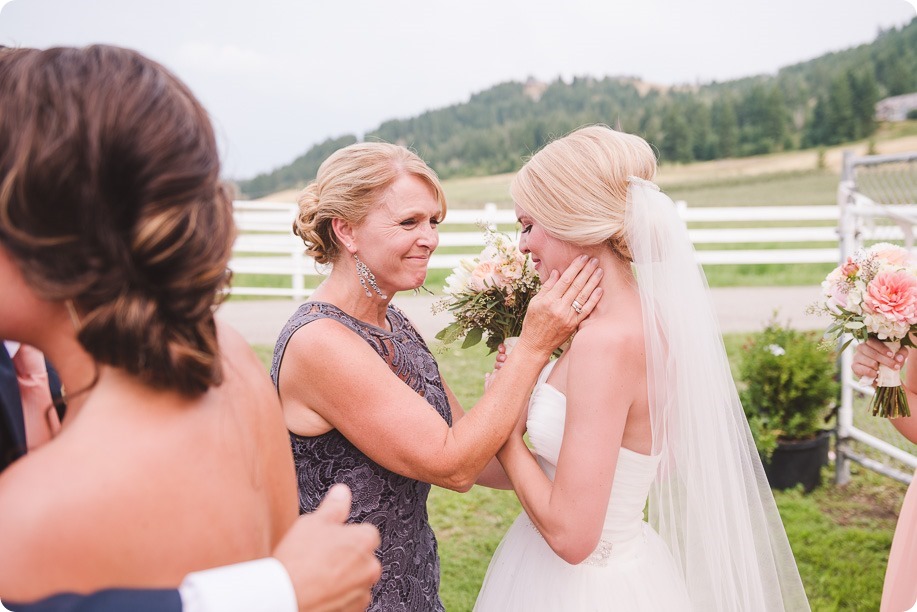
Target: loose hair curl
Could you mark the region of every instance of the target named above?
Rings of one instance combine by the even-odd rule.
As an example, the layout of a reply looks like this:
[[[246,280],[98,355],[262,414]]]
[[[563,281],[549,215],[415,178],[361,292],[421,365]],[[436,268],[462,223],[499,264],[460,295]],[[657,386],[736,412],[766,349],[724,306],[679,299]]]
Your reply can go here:
[[[332,228],[332,220],[337,218],[358,226],[372,209],[381,203],[384,193],[396,179],[403,175],[411,175],[421,180],[428,186],[441,207],[443,216],[446,212],[446,200],[437,175],[417,154],[402,146],[380,142],[355,143],[340,149],[327,158],[319,168],[316,179],[303,190],[298,199],[299,212],[293,223],[293,232],[303,240],[307,254],[320,264],[329,264],[337,260],[341,250]]]
[[[85,48],[19,49],[0,52],[0,241],[33,289],[46,300],[71,300],[79,313],[78,341],[97,362],[121,368],[152,386],[196,395],[223,381],[212,308],[228,283],[226,268],[235,234],[230,193],[219,179],[220,166],[214,133],[207,113],[184,84],[162,66],[133,51],[98,44]]]

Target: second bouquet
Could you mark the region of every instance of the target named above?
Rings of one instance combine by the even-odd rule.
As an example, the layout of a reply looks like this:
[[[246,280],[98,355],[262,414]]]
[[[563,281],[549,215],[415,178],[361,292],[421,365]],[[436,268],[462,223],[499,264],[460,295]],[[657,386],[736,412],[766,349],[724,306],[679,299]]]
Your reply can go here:
[[[841,353],[853,339],[864,342],[870,337],[877,337],[894,353],[901,346],[914,346],[910,335],[917,330],[917,263],[907,249],[887,243],[880,243],[858,251],[844,263],[833,270],[822,284],[825,297],[819,309],[832,317],[834,321],[825,335],[837,339],[848,333],[851,337],[841,348]],[[872,407],[872,415],[890,418],[911,416],[898,372],[880,365]]]

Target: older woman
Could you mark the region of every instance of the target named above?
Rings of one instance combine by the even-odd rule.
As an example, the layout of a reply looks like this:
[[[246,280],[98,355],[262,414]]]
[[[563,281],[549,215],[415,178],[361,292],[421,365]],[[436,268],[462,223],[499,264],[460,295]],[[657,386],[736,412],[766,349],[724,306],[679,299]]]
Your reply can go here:
[[[445,200],[436,176],[419,157],[402,147],[383,143],[363,143],[341,149],[323,163],[315,180],[299,198],[300,213],[293,227],[317,262],[333,264],[329,277],[289,320],[276,344],[272,372],[291,434],[300,492],[300,511],[310,511],[333,483],[344,482],[354,490],[353,521],[368,521],[380,528],[383,578],[373,591],[371,610],[443,610],[438,596],[439,570],[435,538],[427,521],[426,500],[431,483],[463,492],[471,487],[509,435],[525,404],[519,389],[529,388],[555,348],[565,341],[599,300],[597,262],[579,258],[561,275],[553,271],[530,307],[519,342],[499,378],[466,415],[442,379],[436,364],[420,335],[391,301],[396,292],[419,287],[425,279],[429,260],[438,243],[437,226],[445,214]],[[580,312],[573,308],[574,299],[584,306]]]
[[[280,406],[260,363],[238,333],[214,322],[213,306],[226,282],[226,268],[234,233],[229,195],[220,182],[217,146],[207,113],[183,83],[159,65],[132,51],[104,45],[81,49],[11,50],[0,55],[0,288],[0,337],[38,347],[56,366],[67,393],[67,412],[58,436],[13,463],[0,477],[0,594],[4,601],[28,601],[59,592],[84,592],[122,586],[175,587],[189,571],[268,556],[297,516],[294,473]]]

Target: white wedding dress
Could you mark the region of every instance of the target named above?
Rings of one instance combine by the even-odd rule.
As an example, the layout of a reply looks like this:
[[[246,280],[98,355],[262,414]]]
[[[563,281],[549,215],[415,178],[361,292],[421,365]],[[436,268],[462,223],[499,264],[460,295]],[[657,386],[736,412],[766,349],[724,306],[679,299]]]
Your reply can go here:
[[[539,612],[611,610],[633,612],[690,610],[691,606],[685,583],[667,546],[653,529],[642,520],[650,487],[656,476],[659,458],[635,452],[621,447],[619,454],[601,538],[596,550],[581,564],[571,565],[556,555],[536,529],[525,511],[517,518],[499,545],[490,564],[474,609],[483,612],[503,612],[514,611]],[[541,374],[530,399],[527,426],[529,437],[538,461],[544,472],[553,479],[563,436],[566,411],[566,397],[545,381],[556,361],[551,361]]]

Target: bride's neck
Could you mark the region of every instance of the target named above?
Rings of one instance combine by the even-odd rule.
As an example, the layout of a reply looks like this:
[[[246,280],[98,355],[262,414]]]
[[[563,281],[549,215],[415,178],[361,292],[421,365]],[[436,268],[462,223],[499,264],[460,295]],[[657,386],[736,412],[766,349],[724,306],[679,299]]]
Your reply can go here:
[[[593,314],[599,318],[619,312],[623,305],[631,303],[635,299],[639,300],[637,282],[632,270],[630,262],[624,261],[610,251],[606,254],[599,256],[599,266],[603,271],[603,275],[599,285],[603,290],[603,294],[595,309]]]

